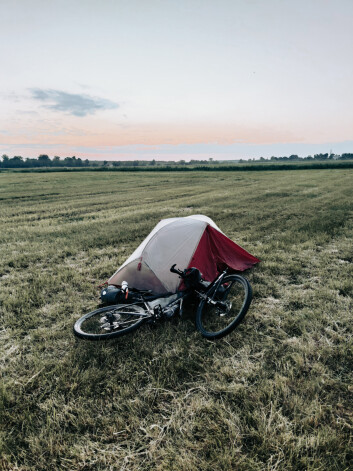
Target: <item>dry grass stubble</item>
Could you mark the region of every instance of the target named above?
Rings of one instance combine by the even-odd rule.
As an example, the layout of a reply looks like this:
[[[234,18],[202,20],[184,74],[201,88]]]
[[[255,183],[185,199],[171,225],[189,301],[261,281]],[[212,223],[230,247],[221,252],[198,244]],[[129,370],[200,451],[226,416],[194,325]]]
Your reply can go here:
[[[0,174],[1,268],[1,324],[0,339],[2,380],[0,394],[1,421],[0,446],[3,468],[23,471],[56,469],[99,470],[222,470],[226,469],[247,470],[347,470],[353,467],[352,432],[352,390],[353,352],[352,329],[352,172],[348,170],[232,174],[228,173],[158,174]],[[147,327],[128,337],[98,345],[76,340],[72,334],[72,324],[80,314],[97,306],[97,284],[106,279],[162,217],[206,213],[233,239],[263,260],[261,264],[247,274],[253,286],[254,300],[244,322],[229,336],[217,342],[207,342],[195,331],[192,317],[151,328]]]

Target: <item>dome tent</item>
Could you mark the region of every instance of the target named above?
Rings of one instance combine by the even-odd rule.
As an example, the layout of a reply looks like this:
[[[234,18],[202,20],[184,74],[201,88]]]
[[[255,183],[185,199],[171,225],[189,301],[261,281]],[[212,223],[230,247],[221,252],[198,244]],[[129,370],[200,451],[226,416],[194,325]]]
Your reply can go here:
[[[230,271],[244,271],[260,261],[229,239],[223,233],[211,219],[202,215],[193,215],[186,217],[172,218],[161,220],[148,236],[118,270],[108,279],[108,285],[120,285],[125,279],[131,288],[150,290],[156,294],[176,293],[180,287],[180,281],[179,277],[170,272],[170,267],[175,263],[180,270],[191,267],[199,268],[204,280],[213,281],[220,271],[227,267]]]

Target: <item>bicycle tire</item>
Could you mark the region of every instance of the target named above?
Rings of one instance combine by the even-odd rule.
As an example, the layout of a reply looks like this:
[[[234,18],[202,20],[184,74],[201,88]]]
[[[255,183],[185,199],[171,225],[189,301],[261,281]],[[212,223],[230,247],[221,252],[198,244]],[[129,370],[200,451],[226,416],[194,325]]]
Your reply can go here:
[[[76,321],[73,327],[74,334],[78,337],[83,339],[96,341],[97,340],[106,340],[116,338],[125,335],[134,331],[137,329],[151,317],[147,310],[143,307],[135,304],[131,305],[114,305],[108,306],[95,310],[84,315]],[[107,314],[111,314],[114,318],[115,322],[113,326],[114,330],[107,317]],[[125,320],[130,317],[132,321]]]
[[[223,337],[233,331],[238,324],[242,321],[249,308],[252,298],[252,290],[250,284],[247,279],[239,275],[229,275],[224,277],[221,284],[217,289],[213,297],[214,300],[222,302],[217,305],[214,305],[207,302],[207,299],[202,299],[198,306],[196,317],[196,326],[204,338],[213,339],[218,339]],[[221,310],[219,306],[223,306]]]

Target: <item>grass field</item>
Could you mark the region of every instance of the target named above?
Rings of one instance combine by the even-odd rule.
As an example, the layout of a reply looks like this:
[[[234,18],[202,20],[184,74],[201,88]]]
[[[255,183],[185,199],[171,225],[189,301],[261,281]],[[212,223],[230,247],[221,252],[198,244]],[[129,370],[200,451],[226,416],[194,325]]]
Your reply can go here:
[[[0,173],[0,301],[1,317],[0,340],[1,372],[0,401],[0,470],[198,470],[353,470],[353,349],[352,304],[353,170],[346,169],[251,172],[127,173]],[[151,328],[147,326],[120,340],[95,344],[74,339],[71,326],[81,314],[98,306],[97,285],[108,278],[161,218],[206,213],[231,238],[263,261],[246,274],[253,286],[254,300],[244,321],[230,336],[215,342],[205,341],[195,330],[192,317]]]

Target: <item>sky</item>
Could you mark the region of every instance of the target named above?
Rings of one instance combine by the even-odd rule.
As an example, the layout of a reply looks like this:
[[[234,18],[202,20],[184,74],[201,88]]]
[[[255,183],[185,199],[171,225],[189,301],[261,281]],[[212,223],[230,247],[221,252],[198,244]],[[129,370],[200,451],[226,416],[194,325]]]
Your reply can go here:
[[[0,155],[35,157],[42,154],[109,160],[168,160],[256,158],[296,154],[304,156],[322,152],[353,152],[353,0],[16,0],[0,0]]]

